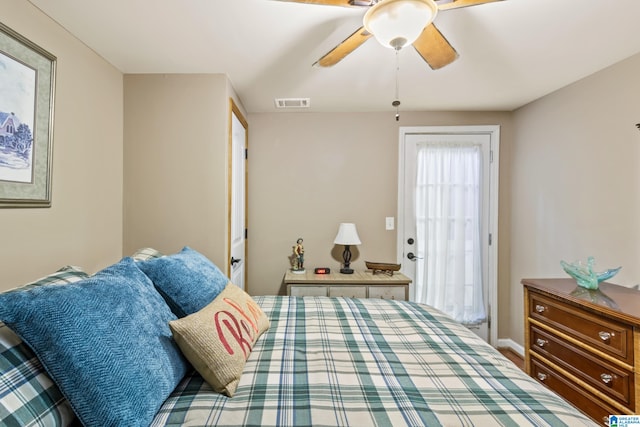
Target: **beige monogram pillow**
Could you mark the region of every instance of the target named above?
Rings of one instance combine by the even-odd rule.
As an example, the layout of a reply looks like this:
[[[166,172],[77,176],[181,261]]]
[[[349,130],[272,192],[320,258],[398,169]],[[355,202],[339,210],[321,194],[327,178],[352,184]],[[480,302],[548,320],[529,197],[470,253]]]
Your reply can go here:
[[[232,397],[235,392],[247,359],[255,343],[261,334],[269,328],[269,321],[262,310],[249,295],[235,285],[229,282],[221,293],[209,304],[199,311],[183,318],[169,322],[173,337],[185,356],[214,390]]]

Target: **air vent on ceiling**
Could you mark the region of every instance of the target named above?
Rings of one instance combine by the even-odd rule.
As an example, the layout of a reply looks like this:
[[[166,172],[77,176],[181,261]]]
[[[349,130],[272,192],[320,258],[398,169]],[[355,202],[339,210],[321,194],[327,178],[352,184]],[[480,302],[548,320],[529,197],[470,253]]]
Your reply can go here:
[[[310,108],[310,98],[276,98],[275,100],[276,108]]]

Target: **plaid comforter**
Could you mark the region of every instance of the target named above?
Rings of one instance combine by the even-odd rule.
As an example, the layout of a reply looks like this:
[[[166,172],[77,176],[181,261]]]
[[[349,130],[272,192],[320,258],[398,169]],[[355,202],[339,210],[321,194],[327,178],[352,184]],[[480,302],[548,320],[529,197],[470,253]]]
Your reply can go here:
[[[556,395],[544,388],[471,332],[441,313],[424,305],[386,300],[313,297],[302,298],[265,296],[254,298],[270,319],[271,328],[260,337],[247,362],[236,394],[231,399],[213,392],[197,373],[187,376],[157,414],[153,426],[409,426],[586,426],[596,425]]]

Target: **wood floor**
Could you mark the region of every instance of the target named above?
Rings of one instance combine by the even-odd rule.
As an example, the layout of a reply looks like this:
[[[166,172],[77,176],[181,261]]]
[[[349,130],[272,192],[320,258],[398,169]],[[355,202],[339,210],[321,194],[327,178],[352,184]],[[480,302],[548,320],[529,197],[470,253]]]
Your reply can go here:
[[[499,348],[498,350],[506,357],[519,367],[520,369],[524,370],[524,361],[522,357],[518,354],[512,350],[508,348]]]

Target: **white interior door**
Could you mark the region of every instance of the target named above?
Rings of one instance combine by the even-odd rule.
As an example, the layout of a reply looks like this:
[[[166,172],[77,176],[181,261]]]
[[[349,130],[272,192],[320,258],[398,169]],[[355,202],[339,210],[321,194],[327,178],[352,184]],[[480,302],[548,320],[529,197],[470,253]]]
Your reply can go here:
[[[229,225],[229,255],[228,274],[231,282],[246,291],[246,240],[247,236],[246,213],[247,164],[248,124],[235,104],[231,99],[231,106],[229,163],[230,167],[229,176],[229,196],[230,200]]]
[[[424,218],[417,218],[417,204],[423,204],[424,200],[417,200],[417,193],[418,155],[419,147],[433,146],[444,147],[477,147],[480,155],[480,178],[478,202],[479,247],[476,251],[482,280],[482,297],[487,320],[468,327],[487,341],[495,345],[497,341],[497,332],[491,326],[497,319],[497,202],[499,126],[462,126],[460,127],[421,127],[401,128],[400,135],[399,202],[398,213],[398,259],[402,266],[402,272],[413,279],[410,300],[424,302],[424,286],[445,286],[439,280],[440,275],[432,275],[427,259],[434,250],[424,233]],[[416,289],[418,289],[420,298],[416,299]],[[465,291],[467,300],[471,291]],[[467,264],[466,269],[472,268]]]

